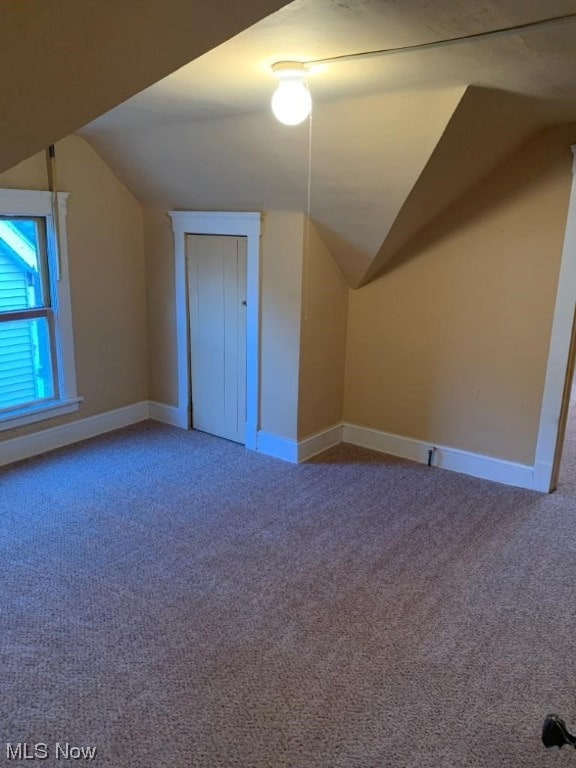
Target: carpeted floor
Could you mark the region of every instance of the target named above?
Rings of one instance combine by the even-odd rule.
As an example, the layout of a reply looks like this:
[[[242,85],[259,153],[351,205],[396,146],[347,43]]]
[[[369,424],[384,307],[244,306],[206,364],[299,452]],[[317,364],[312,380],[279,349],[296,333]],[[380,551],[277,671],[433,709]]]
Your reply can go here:
[[[148,422],[2,470],[0,477],[1,632],[0,637],[0,764],[10,764],[3,742],[47,743],[47,766],[86,762],[56,756],[56,743],[98,748],[92,765],[115,768],[468,768],[576,766],[575,750],[549,753],[539,743],[543,716],[553,711],[576,723],[576,452],[565,460],[559,492],[547,497],[397,460],[343,445],[304,465],[292,466],[212,437]]]

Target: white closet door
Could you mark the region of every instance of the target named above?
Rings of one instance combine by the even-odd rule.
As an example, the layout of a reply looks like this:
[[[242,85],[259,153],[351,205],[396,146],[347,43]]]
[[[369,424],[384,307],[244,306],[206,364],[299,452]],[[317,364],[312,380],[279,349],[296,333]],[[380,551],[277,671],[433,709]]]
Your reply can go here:
[[[190,334],[192,421],[193,428],[245,444],[246,421],[246,237],[188,235],[186,239]]]

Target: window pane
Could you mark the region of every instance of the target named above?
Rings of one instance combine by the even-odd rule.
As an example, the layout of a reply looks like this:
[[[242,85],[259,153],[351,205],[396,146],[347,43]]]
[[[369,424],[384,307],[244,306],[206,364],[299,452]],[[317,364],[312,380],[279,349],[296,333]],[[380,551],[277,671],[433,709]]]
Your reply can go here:
[[[31,320],[21,320],[9,322],[0,322],[0,409],[28,404],[41,400],[53,398],[55,394],[50,349],[50,333],[47,318],[36,318]]]
[[[45,223],[43,219],[36,218],[0,217],[0,312],[46,306],[48,293],[44,288],[46,279]]]

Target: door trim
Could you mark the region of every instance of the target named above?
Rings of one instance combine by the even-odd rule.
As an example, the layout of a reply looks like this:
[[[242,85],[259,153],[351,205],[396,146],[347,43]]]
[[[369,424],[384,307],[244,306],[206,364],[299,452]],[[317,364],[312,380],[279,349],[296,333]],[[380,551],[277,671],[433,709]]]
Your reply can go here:
[[[259,326],[260,310],[260,246],[261,214],[257,212],[223,212],[169,211],[174,235],[176,327],[177,335],[178,409],[180,422],[190,429],[190,360],[185,235],[227,235],[247,237],[247,293],[246,334],[247,342],[246,359],[247,377],[246,400],[247,415],[245,448],[257,450],[257,432],[259,424],[260,346],[260,330]]]
[[[576,303],[576,145],[572,145],[571,149],[574,156],[572,186],[560,269],[543,396],[536,450],[533,483],[534,490],[549,492],[553,490],[561,455],[561,443],[568,409],[565,400],[570,394],[566,385],[567,379],[570,375],[570,353],[572,341],[574,314]]]

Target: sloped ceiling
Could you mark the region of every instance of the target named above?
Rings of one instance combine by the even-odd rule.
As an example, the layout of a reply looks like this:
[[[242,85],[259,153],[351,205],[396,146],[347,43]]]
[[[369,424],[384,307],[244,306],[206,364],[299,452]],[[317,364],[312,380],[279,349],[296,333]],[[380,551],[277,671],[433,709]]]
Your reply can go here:
[[[163,208],[242,210],[282,209],[308,211],[351,286],[359,286],[392,265],[395,252],[417,231],[533,133],[548,124],[574,120],[576,108],[576,20],[505,36],[415,53],[326,64],[309,77],[315,106],[311,123],[290,129],[275,122],[268,107],[274,84],[269,65],[280,59],[316,60],[347,53],[428,42],[576,12],[576,0],[436,0],[304,0],[297,0],[85,127],[82,132],[145,205]]]
[[[395,257],[403,246],[418,232],[483,178],[498,164],[545,125],[554,121],[555,107],[544,100],[491,89],[470,86],[459,103],[422,172],[388,231],[380,249],[361,279],[362,285],[395,266]]]
[[[389,94],[378,98],[365,96],[323,104],[314,118],[312,154],[311,212],[318,229],[351,285],[359,282],[434,149],[463,94],[464,88]],[[146,205],[196,210],[307,210],[308,178],[308,126],[292,129],[282,126],[268,113],[177,123],[98,135],[88,134],[98,150]]]
[[[251,0],[246,4],[233,0],[68,0],[2,0],[0,11],[0,111],[2,118],[0,149],[0,173],[75,130],[286,4],[286,0]]]

